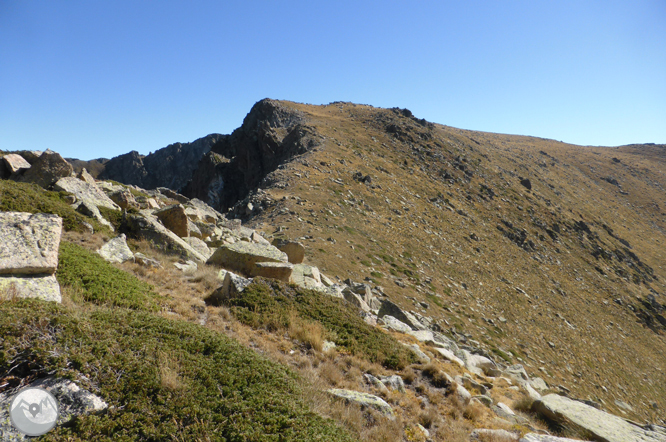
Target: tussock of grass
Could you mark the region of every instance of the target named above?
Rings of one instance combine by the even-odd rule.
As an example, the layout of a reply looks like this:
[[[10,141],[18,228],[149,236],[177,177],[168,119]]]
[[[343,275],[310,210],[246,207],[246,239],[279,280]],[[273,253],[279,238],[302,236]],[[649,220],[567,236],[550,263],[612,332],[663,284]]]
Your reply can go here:
[[[313,440],[348,441],[354,440],[331,421],[323,419],[308,409],[303,401],[297,377],[285,367],[267,360],[223,335],[185,321],[172,321],[154,314],[132,310],[95,307],[90,311],[73,311],[62,305],[29,300],[0,303],[0,373],[9,369],[11,360],[29,360],[32,372],[50,372],[76,380],[84,388],[91,389],[109,403],[109,409],[99,414],[79,417],[66,427],[58,427],[40,439],[48,441],[131,440],[155,441],[160,440],[294,441]],[[90,383],[77,376],[77,371],[86,376]]]
[[[272,330],[289,329],[293,317],[292,312],[296,313],[301,320],[318,322],[324,328],[324,338],[333,341],[337,345],[345,348],[353,354],[381,364],[388,368],[397,369],[403,368],[413,359],[413,354],[392,338],[378,329],[365,323],[358,315],[356,311],[342,300],[324,295],[317,292],[286,285],[277,281],[255,278],[254,282],[238,297],[227,301],[227,305],[238,320],[255,328],[262,327]]]
[[[0,211],[28,212],[29,213],[49,213],[59,215],[63,220],[63,228],[68,231],[83,231],[83,222],[91,223],[96,231],[105,229],[94,220],[76,212],[65,199],[67,192],[62,192],[46,191],[36,184],[30,183],[22,183],[6,180],[0,180]]]
[[[77,287],[76,293],[80,293],[84,301],[100,305],[105,305],[149,311],[156,311],[160,310],[159,296],[153,291],[153,287],[141,281],[132,275],[119,269],[108,263],[97,254],[70,242],[61,241],[60,245],[57,278],[61,285]]]

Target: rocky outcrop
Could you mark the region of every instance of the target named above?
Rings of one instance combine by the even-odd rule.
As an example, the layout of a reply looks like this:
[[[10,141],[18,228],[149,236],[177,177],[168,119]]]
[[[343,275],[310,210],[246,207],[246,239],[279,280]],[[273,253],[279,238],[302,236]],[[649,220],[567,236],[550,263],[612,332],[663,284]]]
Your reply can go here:
[[[29,163],[21,156],[17,154],[8,154],[3,156],[0,165],[0,178],[4,179],[9,177],[13,175],[15,176],[21,174],[31,167],[30,163]]]
[[[16,178],[17,181],[34,183],[46,189],[51,187],[58,179],[70,176],[73,171],[72,166],[63,159],[58,153],[47,150],[32,162],[30,168],[26,170],[24,174]]]
[[[97,207],[103,207],[114,210],[120,210],[120,207],[109,198],[94,182],[92,183],[73,177],[65,177],[59,179],[53,186],[55,191],[65,191],[74,194],[78,201],[89,203]]]
[[[321,138],[314,129],[306,125],[306,120],[302,113],[273,100],[265,99],[255,104],[244,120],[242,126],[234,131],[230,136],[221,138],[201,160],[192,179],[182,191],[187,196],[202,199],[218,210],[225,211],[246,196],[261,183],[263,179],[283,162],[296,155],[302,154],[320,144]]]
[[[570,427],[590,435],[592,439],[602,442],[662,442],[666,440],[666,433],[644,428],[614,415],[602,411],[578,401],[554,394],[550,394],[543,397],[533,403],[532,409],[546,419],[558,425]]]
[[[98,254],[103,257],[107,262],[120,263],[128,261],[134,261],[134,255],[128,247],[125,234],[121,234],[121,235],[105,243],[101,248],[97,250]]]
[[[105,163],[103,170],[97,178],[113,180],[127,184],[132,184],[147,189],[154,189],[158,187],[163,187],[178,191],[189,181],[201,158],[214,144],[225,136],[218,134],[211,134],[189,143],[175,143],[144,156],[135,151],[115,157]]]

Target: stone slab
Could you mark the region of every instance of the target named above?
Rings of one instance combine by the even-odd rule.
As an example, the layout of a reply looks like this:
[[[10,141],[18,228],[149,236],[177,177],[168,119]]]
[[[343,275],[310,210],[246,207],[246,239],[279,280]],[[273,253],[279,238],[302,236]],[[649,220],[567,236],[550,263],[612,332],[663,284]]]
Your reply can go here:
[[[40,213],[34,214],[19,212],[0,212],[0,274],[51,274],[56,271],[58,263],[58,253],[62,227],[62,220],[58,215]]]

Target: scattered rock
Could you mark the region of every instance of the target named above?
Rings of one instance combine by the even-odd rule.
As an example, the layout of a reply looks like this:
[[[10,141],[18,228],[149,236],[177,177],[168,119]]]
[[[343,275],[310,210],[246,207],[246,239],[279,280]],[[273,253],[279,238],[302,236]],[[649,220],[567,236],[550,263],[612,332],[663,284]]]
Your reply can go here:
[[[135,262],[146,267],[158,268],[162,268],[162,266],[160,262],[141,253],[136,253],[134,254]]]
[[[461,385],[470,390],[475,391],[482,395],[487,395],[488,389],[484,385],[479,383],[471,378],[467,375],[463,376],[455,376],[455,380],[457,384]]]
[[[295,264],[299,264],[303,263],[305,255],[305,248],[303,244],[299,242],[281,239],[277,239],[273,241],[273,245],[283,252],[287,254],[289,262]]]
[[[381,300],[381,306],[378,313],[378,317],[381,318],[386,315],[389,315],[397,319],[403,323],[408,325],[410,329],[422,329],[423,327],[421,324],[418,328],[414,323],[418,323],[412,315],[406,312],[396,304],[388,300]]]
[[[492,398],[490,396],[486,395],[476,395],[472,397],[472,401],[476,401],[488,407],[492,406],[493,402]]]
[[[253,232],[250,238],[252,242],[263,245],[270,245],[270,242],[257,232]]]
[[[419,362],[424,363],[422,364],[427,364],[431,362],[431,358],[422,351],[418,345],[419,344],[405,344],[406,346],[412,350],[419,360]]]
[[[549,435],[533,433],[528,433],[521,438],[518,442],[581,442],[577,440],[566,438],[557,437]]]
[[[568,426],[591,435],[596,440],[611,442],[662,442],[666,440],[663,434],[634,425],[619,417],[574,400],[554,394],[549,394],[534,402],[531,409],[545,418],[558,424]]]
[[[456,356],[453,352],[449,350],[444,348],[437,347],[433,349],[436,352],[446,360],[453,362],[457,364],[462,367],[465,367],[465,362],[461,359]]]
[[[395,417],[391,406],[382,399],[376,396],[367,393],[341,389],[328,389],[329,393],[346,401],[358,404],[363,408],[370,407],[377,410],[389,419],[394,420]]]
[[[104,218],[96,205],[89,201],[84,201],[79,203],[76,207],[76,211],[88,217],[96,219],[99,223],[108,227],[114,232],[114,229],[110,222]]]
[[[496,365],[493,361],[486,357],[478,354],[473,354],[466,350],[463,350],[464,359],[466,368],[471,372],[478,375],[496,377],[501,374]]]
[[[35,214],[20,212],[0,212],[0,274],[53,274],[56,270],[58,263],[58,253],[62,228],[62,220],[58,215],[39,213]]]
[[[519,383],[521,382],[528,381],[529,377],[526,372],[523,366],[519,364],[517,364],[508,367],[502,371],[502,375],[507,377]]]
[[[370,374],[366,373],[364,377],[368,383],[372,385],[383,394],[389,394],[390,392],[388,388],[386,386],[381,380],[374,376]]]
[[[519,441],[520,435],[506,430],[496,429],[475,429],[470,435],[470,439],[473,441],[477,441],[482,442],[486,441],[501,442],[514,442]]]
[[[173,265],[184,273],[187,274],[192,274],[196,272],[198,268],[197,263],[191,260],[188,260],[183,263],[174,263]]]
[[[27,169],[23,175],[18,177],[17,181],[35,183],[43,188],[49,188],[61,178],[71,176],[73,170],[72,166],[57,153],[49,150],[43,153],[31,163],[31,168]]]
[[[471,400],[472,396],[470,392],[464,387],[461,385],[457,385],[456,391],[455,393],[459,401],[463,406],[467,406]]]
[[[379,376],[379,380],[381,380],[384,385],[390,390],[397,390],[402,393],[405,393],[405,387],[403,379],[397,375],[390,376]]]
[[[189,202],[189,199],[183,195],[180,194],[176,192],[171,189],[164,187],[157,187],[156,191],[158,191],[163,195],[168,198],[176,201],[182,204]]]
[[[531,379],[529,382],[532,387],[536,390],[541,393],[549,389],[548,385],[546,383],[542,378],[538,377]]]
[[[121,235],[105,243],[101,248],[97,250],[97,253],[109,262],[122,263],[130,260],[134,261],[134,255],[128,247],[125,234],[121,234]]]

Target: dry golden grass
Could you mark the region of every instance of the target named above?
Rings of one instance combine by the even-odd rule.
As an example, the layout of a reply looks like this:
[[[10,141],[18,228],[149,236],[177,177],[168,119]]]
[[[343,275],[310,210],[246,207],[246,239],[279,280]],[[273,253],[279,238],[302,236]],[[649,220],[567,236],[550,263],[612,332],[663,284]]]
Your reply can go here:
[[[179,390],[185,388],[183,381],[179,375],[178,370],[178,361],[174,360],[173,356],[162,353],[158,355],[158,360],[160,379],[162,385],[172,390]]]
[[[531,375],[543,377],[550,385],[564,384],[577,396],[603,399],[615,413],[614,397],[623,397],[636,408],[635,418],[649,418],[653,412],[645,405],[657,401],[661,410],[666,409],[666,363],[655,355],[666,353],[666,341],[640,324],[627,306],[650,294],[648,285],[658,293],[666,293],[663,244],[666,240],[664,217],[666,178],[662,172],[665,161],[663,149],[644,147],[603,148],[574,146],[551,140],[461,130],[437,125],[430,129],[388,110],[347,103],[315,106],[286,103],[305,113],[309,123],[327,138],[324,146],[284,166],[286,188],[266,190],[276,201],[288,197],[249,222],[270,236],[278,225],[285,228],[281,235],[291,238],[313,236],[303,242],[308,248],[307,259],[326,274],[360,281],[369,276],[382,286],[392,301],[432,318],[444,327],[464,332],[490,352],[495,348],[512,363],[522,363]],[[635,284],[630,266],[616,260],[606,261],[591,256],[595,241],[607,250],[625,250],[618,238],[630,242],[632,252],[653,269],[659,280]],[[526,233],[536,249],[525,251],[498,231],[504,219]],[[584,219],[594,235],[576,233],[573,224]],[[372,178],[371,186],[354,181],[351,176],[356,170]],[[406,135],[395,136],[385,130],[389,124],[397,124]],[[519,176],[531,178],[532,191],[519,183]],[[560,231],[553,240],[545,231],[558,224]],[[453,184],[439,176],[440,170],[454,175]],[[604,181],[610,176],[617,178],[622,188]],[[629,272],[627,280],[616,273],[615,267]],[[465,167],[472,176],[466,176],[454,163]],[[418,304],[419,300],[429,304],[427,310]],[[623,307],[613,300],[624,299]],[[400,277],[401,287],[393,282]]]

